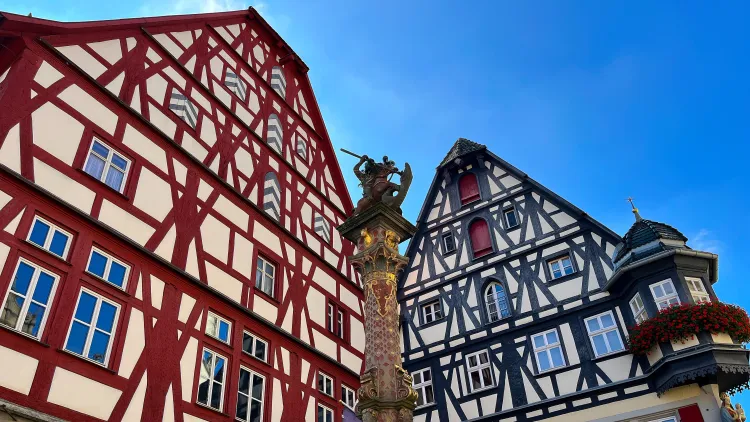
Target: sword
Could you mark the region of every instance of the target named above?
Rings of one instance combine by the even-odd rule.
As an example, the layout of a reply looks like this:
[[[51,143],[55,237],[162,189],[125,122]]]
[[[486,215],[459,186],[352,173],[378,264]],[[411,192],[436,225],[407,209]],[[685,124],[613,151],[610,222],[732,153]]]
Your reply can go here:
[[[340,148],[341,151],[345,153],[353,156],[360,159],[363,157],[361,156],[343,148]]]

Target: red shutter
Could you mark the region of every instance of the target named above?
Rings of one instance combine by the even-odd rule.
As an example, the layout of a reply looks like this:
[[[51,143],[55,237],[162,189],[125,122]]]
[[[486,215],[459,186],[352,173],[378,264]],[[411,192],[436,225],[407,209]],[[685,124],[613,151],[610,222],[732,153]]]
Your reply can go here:
[[[696,404],[694,404],[689,406],[681,408],[678,411],[680,418],[680,422],[704,422],[699,406]]]
[[[492,252],[492,245],[488,226],[486,221],[482,219],[478,219],[472,223],[469,230],[472,247],[474,253],[474,257],[480,257],[488,254]]]
[[[480,199],[478,183],[477,180],[476,175],[470,173],[463,176],[459,181],[459,189],[461,201],[461,205],[465,205],[476,200]]]

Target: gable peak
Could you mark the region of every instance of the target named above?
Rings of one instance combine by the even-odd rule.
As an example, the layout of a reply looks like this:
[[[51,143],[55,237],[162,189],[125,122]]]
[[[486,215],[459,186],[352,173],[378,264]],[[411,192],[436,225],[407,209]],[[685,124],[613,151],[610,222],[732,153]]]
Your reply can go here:
[[[472,141],[468,139],[464,138],[459,138],[454,144],[445,157],[441,162],[438,168],[442,167],[456,159],[467,154],[486,149],[486,146]]]

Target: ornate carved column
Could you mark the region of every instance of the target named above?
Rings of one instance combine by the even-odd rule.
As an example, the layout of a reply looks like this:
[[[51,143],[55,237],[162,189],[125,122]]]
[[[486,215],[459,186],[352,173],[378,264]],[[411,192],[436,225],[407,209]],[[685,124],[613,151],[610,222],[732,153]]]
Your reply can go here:
[[[358,392],[357,414],[363,422],[410,422],[413,418],[413,410],[416,404],[417,394],[412,387],[412,377],[402,368],[399,322],[400,314],[397,299],[397,274],[407,263],[407,258],[398,253],[398,244],[412,236],[417,229],[401,216],[400,212],[383,203],[377,203],[350,218],[338,228],[342,235],[358,245],[358,252],[350,258],[353,265],[360,273],[364,284],[365,306],[364,310],[365,328],[365,372],[361,377],[361,386]]]

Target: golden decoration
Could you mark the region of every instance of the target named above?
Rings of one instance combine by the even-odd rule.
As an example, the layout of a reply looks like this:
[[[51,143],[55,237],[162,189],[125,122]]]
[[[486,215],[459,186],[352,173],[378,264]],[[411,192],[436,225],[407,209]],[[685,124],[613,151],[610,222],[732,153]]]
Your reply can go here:
[[[390,230],[386,230],[385,235],[385,242],[387,246],[393,249],[397,249],[398,243],[398,237],[394,232]]]
[[[362,237],[363,241],[365,247],[369,247],[372,244],[373,240],[371,235],[368,230],[365,228],[361,230],[360,235]]]

